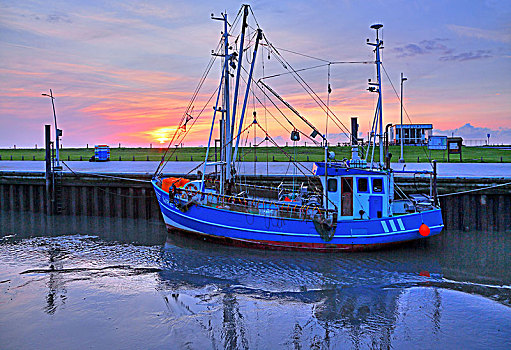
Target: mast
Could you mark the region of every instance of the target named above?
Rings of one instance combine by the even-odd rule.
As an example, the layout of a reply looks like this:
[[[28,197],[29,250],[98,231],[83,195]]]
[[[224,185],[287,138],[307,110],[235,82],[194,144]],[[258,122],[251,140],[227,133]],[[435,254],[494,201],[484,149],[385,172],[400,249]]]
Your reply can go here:
[[[327,212],[328,210],[328,161],[328,143],[326,137],[326,135],[323,135],[324,143],[324,157],[325,167],[325,171],[324,175],[325,179],[324,193],[325,199],[325,208]]]
[[[240,42],[238,58],[238,63],[236,77],[235,87],[233,101],[232,118],[231,129],[230,131],[231,135],[234,135],[234,131],[236,115],[239,86],[242,63],[243,52],[245,32],[247,25],[248,9],[248,5],[242,5],[243,9],[243,18],[241,30]],[[232,160],[233,164],[236,160],[238,141],[236,143],[236,149]]]
[[[222,77],[220,84],[218,97],[220,94],[223,78],[224,82],[223,107],[218,109],[218,98],[216,107],[214,116],[216,115],[216,111],[220,111],[222,115],[220,122],[221,154],[221,168],[220,193],[224,194],[224,184],[226,180],[230,179],[230,171],[226,171],[227,167],[227,160],[230,159],[230,152],[227,152],[231,149],[230,145],[231,139],[230,134],[229,96],[229,61],[231,58],[229,54],[228,29],[227,14],[222,13],[220,17],[214,17],[213,13],[210,19],[224,21],[224,30],[223,34],[224,40],[224,55],[217,54],[224,57],[222,64]]]
[[[355,161],[361,160],[360,159],[358,151],[358,121],[357,117],[351,117],[351,159]]]
[[[222,70],[222,76],[220,80],[220,85],[218,89],[218,92],[214,109],[211,127],[209,135],[208,144],[205,159],[202,173],[201,184],[201,192],[205,192],[205,184],[206,166],[212,164],[208,164],[208,160],[209,156],[211,140],[213,131],[215,125],[215,121],[217,112],[221,112],[223,116],[223,109],[218,107],[219,100],[221,93],[221,89],[222,81],[224,77],[224,70]],[[228,61],[224,60],[224,65],[226,65]],[[222,134],[222,129],[219,133]],[[223,123],[220,123],[221,127]],[[222,135],[221,138],[222,140]]]
[[[239,128],[236,141],[236,145],[233,159],[233,163],[236,160],[238,149],[239,142],[240,138],[239,136],[242,130],[244,117],[245,115],[246,107],[250,90],[250,87],[253,75],[254,65],[255,65],[257,52],[260,40],[262,39],[262,29],[257,29],[257,35],[253,53],[252,61],[250,70],[248,78],[246,90],[241,114],[239,124]]]
[[[377,79],[377,83],[369,83],[370,85],[374,85],[369,88],[369,91],[376,92],[378,93],[377,111],[376,112],[375,117],[378,118],[378,123],[377,128],[379,128],[378,139],[379,137],[379,162],[380,168],[384,168],[384,156],[383,133],[383,124],[382,101],[381,76],[381,70],[380,49],[383,48],[383,41],[379,39],[379,30],[384,26],[381,24],[373,24],[370,28],[376,30],[376,43],[370,43],[368,38],[367,44],[375,47],[376,62]]]
[[[232,135],[230,131],[230,110],[229,93],[230,95],[229,86],[229,65],[226,61],[230,60],[229,51],[228,30],[227,13],[223,14],[224,26],[224,49],[225,51],[224,80],[225,85],[224,90],[224,106],[223,108],[225,112],[225,126],[224,141],[225,145],[223,147],[225,151],[226,157],[225,161],[228,162],[223,166],[226,167],[226,180],[229,180],[231,177],[230,166],[229,166],[231,157],[232,147]]]
[[[403,78],[403,73],[401,73],[400,83],[401,87],[400,110],[400,121],[401,123],[400,136],[401,156],[399,160],[400,163],[404,163],[403,148],[404,139],[403,141],[404,134],[403,129],[403,83],[408,79],[404,77]]]

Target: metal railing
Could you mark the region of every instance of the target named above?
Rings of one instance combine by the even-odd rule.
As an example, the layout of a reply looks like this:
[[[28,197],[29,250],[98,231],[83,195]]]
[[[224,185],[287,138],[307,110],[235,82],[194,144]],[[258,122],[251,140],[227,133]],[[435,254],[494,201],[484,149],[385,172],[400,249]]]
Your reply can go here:
[[[237,196],[223,195],[209,192],[193,191],[187,190],[180,188],[176,188],[174,196],[175,200],[179,200],[182,205],[192,202],[205,206],[213,207],[242,213],[246,213],[283,218],[291,218],[305,220],[311,220],[319,215],[324,217],[330,214],[337,212],[333,209],[326,210],[317,204],[306,205],[294,204],[291,202],[282,203],[269,200],[254,198]]]

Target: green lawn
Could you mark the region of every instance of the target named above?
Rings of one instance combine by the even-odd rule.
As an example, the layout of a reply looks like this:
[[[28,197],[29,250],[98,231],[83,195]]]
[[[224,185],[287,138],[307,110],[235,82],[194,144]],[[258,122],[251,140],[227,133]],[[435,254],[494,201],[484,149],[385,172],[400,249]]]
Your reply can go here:
[[[305,147],[283,147],[279,149],[275,147],[259,147],[255,150],[251,148],[241,148],[239,153],[245,161],[254,161],[256,155],[258,162],[273,161],[287,161],[288,157],[283,152],[288,154],[299,161],[320,161],[324,159],[324,150],[319,147]],[[463,162],[511,162],[511,150],[502,150],[485,147],[462,147]],[[160,161],[165,149],[153,148],[111,148],[111,160],[135,161]],[[0,156],[2,161],[14,160],[21,160],[30,161],[34,160],[43,161],[45,153],[43,149],[0,149]],[[207,149],[200,147],[186,147],[182,148],[169,150],[167,156],[171,156],[171,161],[198,161],[204,158]],[[60,158],[64,160],[79,161],[77,160],[87,161],[95,153],[93,148],[65,148],[60,151]],[[422,147],[406,146],[404,150],[406,162],[427,162],[430,155],[430,151]],[[343,146],[341,147],[330,147],[330,151],[336,152],[336,159],[351,158],[350,147]],[[431,157],[439,162],[447,162],[447,151],[431,151]],[[392,162],[398,162],[400,155],[400,146],[390,146],[389,151],[392,155]],[[451,162],[459,162],[459,155],[451,155]],[[214,148],[210,152],[210,160],[214,160]],[[379,159],[379,151],[375,150],[375,160]]]

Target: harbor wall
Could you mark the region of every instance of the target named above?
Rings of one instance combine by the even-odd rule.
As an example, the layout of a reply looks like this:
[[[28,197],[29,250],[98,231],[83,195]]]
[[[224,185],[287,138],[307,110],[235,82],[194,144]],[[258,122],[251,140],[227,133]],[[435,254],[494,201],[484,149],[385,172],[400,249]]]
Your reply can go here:
[[[119,177],[103,177],[69,174],[65,173],[60,181],[60,192],[59,215],[143,219],[161,219],[160,210],[153,191],[149,175],[133,175],[119,174]],[[440,179],[438,181],[438,191],[446,229],[461,230],[477,230],[506,231],[511,230],[511,191],[509,186],[504,186],[472,192],[449,195],[455,192],[467,191],[507,183],[509,179]],[[2,172],[0,176],[0,214],[9,211],[43,213],[48,214],[47,197],[44,173]],[[428,193],[429,179],[407,178],[396,178],[396,182],[405,193],[411,193],[417,190]],[[280,176],[253,176],[247,178],[247,182],[276,186],[284,179]]]

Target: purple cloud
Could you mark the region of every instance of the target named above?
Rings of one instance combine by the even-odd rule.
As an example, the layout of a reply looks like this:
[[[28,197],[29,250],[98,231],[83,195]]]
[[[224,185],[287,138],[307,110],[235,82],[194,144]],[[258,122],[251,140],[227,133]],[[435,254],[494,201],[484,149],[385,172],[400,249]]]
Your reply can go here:
[[[444,135],[451,136],[451,135],[463,137],[466,140],[467,144],[474,143],[475,141],[479,141],[479,144],[483,144],[487,139],[487,135],[490,134],[491,136],[490,143],[495,144],[511,144],[511,128],[501,127],[494,129],[486,127],[482,127],[474,126],[469,123],[467,123],[459,128],[442,130],[435,129],[433,134],[440,135]]]
[[[446,39],[436,38],[438,39],[426,40],[421,40],[418,44],[412,43],[405,45],[401,47],[397,47],[393,50],[398,53],[398,57],[404,57],[421,55],[428,54],[435,52],[439,52],[443,54],[448,54],[453,51],[441,42],[448,40]]]
[[[444,61],[464,61],[473,60],[484,59],[493,57],[491,54],[491,50],[478,50],[474,52],[470,51],[471,52],[465,52],[458,54],[454,55],[450,55],[444,56],[439,58],[439,60]]]

